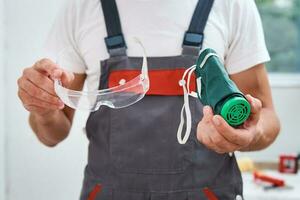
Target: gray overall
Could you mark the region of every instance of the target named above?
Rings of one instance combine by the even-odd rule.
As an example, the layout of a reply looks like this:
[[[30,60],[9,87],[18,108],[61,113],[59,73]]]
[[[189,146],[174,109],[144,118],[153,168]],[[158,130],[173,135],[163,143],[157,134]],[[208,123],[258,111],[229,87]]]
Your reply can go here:
[[[103,106],[97,111],[90,114],[86,127],[89,147],[88,163],[85,170],[85,176],[80,200],[217,200],[235,200],[237,195],[242,195],[242,179],[234,156],[231,157],[227,154],[218,154],[208,149],[197,140],[196,135],[197,125],[202,117],[202,104],[195,98],[190,98],[190,104],[192,115],[192,133],[187,143],[183,145],[178,144],[176,133],[180,120],[180,114],[183,103],[183,95],[177,95],[159,94],[157,91],[146,95],[140,102],[126,108],[118,109],[113,109]],[[107,28],[108,36],[105,40],[110,58],[101,62],[100,90],[109,87],[109,77],[114,71],[124,72],[132,70],[141,70],[142,58],[138,57],[126,57],[126,44],[122,34],[120,21],[115,0],[101,0],[102,7]],[[171,57],[149,57],[148,62],[150,77],[150,87],[156,80],[151,80],[151,72],[160,70],[165,71],[174,71],[194,65],[203,42],[203,32],[214,0],[199,0],[189,28],[184,37],[182,55]],[[168,81],[168,76],[163,78]],[[161,85],[162,90],[165,85]]]

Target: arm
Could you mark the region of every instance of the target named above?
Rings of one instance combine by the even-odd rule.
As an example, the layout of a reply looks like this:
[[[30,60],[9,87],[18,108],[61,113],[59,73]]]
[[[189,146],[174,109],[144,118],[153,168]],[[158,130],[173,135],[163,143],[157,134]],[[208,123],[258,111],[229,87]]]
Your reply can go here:
[[[61,69],[49,60],[43,60],[38,62],[32,67],[25,69],[22,77],[18,80],[19,90],[19,96],[22,101],[25,108],[30,112],[29,121],[31,127],[40,141],[47,146],[51,147],[56,145],[67,137],[70,130],[74,114],[74,110],[64,105],[56,95],[54,91],[53,82],[49,77],[61,78],[63,84],[74,90],[81,90],[83,86],[85,78],[85,74],[76,74],[74,75]]]
[[[262,107],[260,113],[259,120],[257,126],[259,132],[249,146],[240,150],[245,151],[252,151],[264,149],[273,143],[279,133],[280,128],[280,124],[274,108],[267,73],[265,68],[262,64],[257,66],[243,72],[236,74],[232,75],[231,78],[236,84],[239,88],[244,94],[249,94],[254,97],[260,100],[262,104]]]
[[[219,153],[233,152],[238,150],[243,151],[252,151],[264,149],[270,145],[276,138],[280,129],[279,121],[275,112],[273,105],[270,88],[265,68],[263,64],[261,64],[240,73],[232,75],[231,79],[236,83],[239,88],[246,96],[251,105],[251,114],[248,120],[239,128],[234,128],[228,125],[222,117],[218,115],[213,115],[212,109],[206,106],[203,111],[204,115],[203,119],[198,124],[197,136],[198,140],[211,149]]]

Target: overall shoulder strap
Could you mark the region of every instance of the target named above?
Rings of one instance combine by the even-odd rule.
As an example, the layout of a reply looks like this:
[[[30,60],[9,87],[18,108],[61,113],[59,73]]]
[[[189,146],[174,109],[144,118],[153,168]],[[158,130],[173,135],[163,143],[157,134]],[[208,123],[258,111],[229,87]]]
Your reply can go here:
[[[185,34],[183,43],[182,47],[183,49],[182,54],[185,55],[193,55],[198,56],[199,53],[202,48],[203,43],[204,39],[204,30],[211,10],[214,2],[214,0],[198,0],[198,2],[194,13],[188,30]]]
[[[105,21],[107,32],[107,36],[105,39],[106,46],[109,53],[111,57],[115,56],[126,55],[126,45],[124,37],[122,33],[121,23],[120,21],[119,14],[115,0],[101,0],[101,3]]]

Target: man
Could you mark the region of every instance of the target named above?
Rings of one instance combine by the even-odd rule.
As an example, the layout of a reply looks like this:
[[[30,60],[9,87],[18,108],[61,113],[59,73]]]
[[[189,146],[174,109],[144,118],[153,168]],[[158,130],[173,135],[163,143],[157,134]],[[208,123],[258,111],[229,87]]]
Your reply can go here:
[[[75,111],[67,106],[54,94],[53,79],[60,79],[65,87],[75,90],[82,90],[85,79],[90,90],[105,89],[113,85],[111,76],[120,80],[124,77],[131,78],[131,72],[141,70],[141,58],[132,56],[141,56],[142,52],[132,38],[137,37],[142,41],[147,52],[150,78],[150,90],[142,100],[135,104],[126,108],[115,110],[104,106],[90,115],[86,126],[87,136],[90,141],[89,150],[89,160],[86,169],[81,199],[153,200],[168,199],[176,200],[217,199],[242,199],[242,182],[235,158],[231,153],[235,151],[252,151],[264,149],[274,141],[280,129],[279,122],[274,110],[270,88],[264,64],[270,59],[266,48],[260,19],[254,0],[224,0],[152,1],[148,0],[113,1],[109,0],[75,0],[69,2],[57,19],[47,41],[46,47],[48,59],[43,59],[26,69],[18,81],[20,97],[25,107],[30,113],[30,125],[40,141],[51,148],[67,138]],[[183,101],[181,88],[178,84],[178,78],[186,68],[194,64],[201,49],[213,48],[221,58],[231,78],[245,95],[251,105],[251,116],[239,129],[229,126],[222,117],[215,115],[209,106],[202,107],[198,99],[190,100],[193,120],[192,125],[192,133],[187,143],[183,145],[178,144],[176,136]],[[63,56],[64,66],[55,65],[58,55],[68,48],[68,53]],[[161,84],[163,80],[167,80],[165,84]]]

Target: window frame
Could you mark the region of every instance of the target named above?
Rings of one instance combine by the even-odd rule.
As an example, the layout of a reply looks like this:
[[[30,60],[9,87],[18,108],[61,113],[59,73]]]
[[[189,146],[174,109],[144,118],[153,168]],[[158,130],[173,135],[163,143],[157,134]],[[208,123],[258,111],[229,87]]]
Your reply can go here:
[[[299,86],[300,78],[300,71],[297,71],[298,69],[295,71],[283,70],[285,71],[278,70],[277,72],[276,70],[272,71],[272,55],[270,55],[271,57],[271,61],[267,64],[269,64],[269,69],[266,64],[266,66],[270,79],[271,85],[275,87],[286,87],[289,85],[292,87]],[[262,25],[264,25],[263,20],[264,22],[264,12],[261,12],[259,1],[264,1],[262,0],[255,0],[260,16],[262,21]],[[289,11],[294,12],[293,7],[288,7]],[[267,47],[269,46],[266,38],[265,40]],[[300,49],[300,46],[294,50],[298,53],[298,48]],[[265,30],[265,38],[269,37],[268,36],[266,32]],[[276,1],[281,1],[279,0],[272,0],[276,5]],[[300,27],[298,27],[298,32],[299,35],[300,33]],[[269,28],[265,26],[262,28],[266,29]],[[287,9],[287,7],[282,7],[282,9]],[[290,0],[292,2],[296,0]],[[271,54],[270,52],[269,50],[269,54]],[[298,26],[298,24],[296,21],[297,25]],[[300,39],[300,38],[296,38],[299,39]]]

